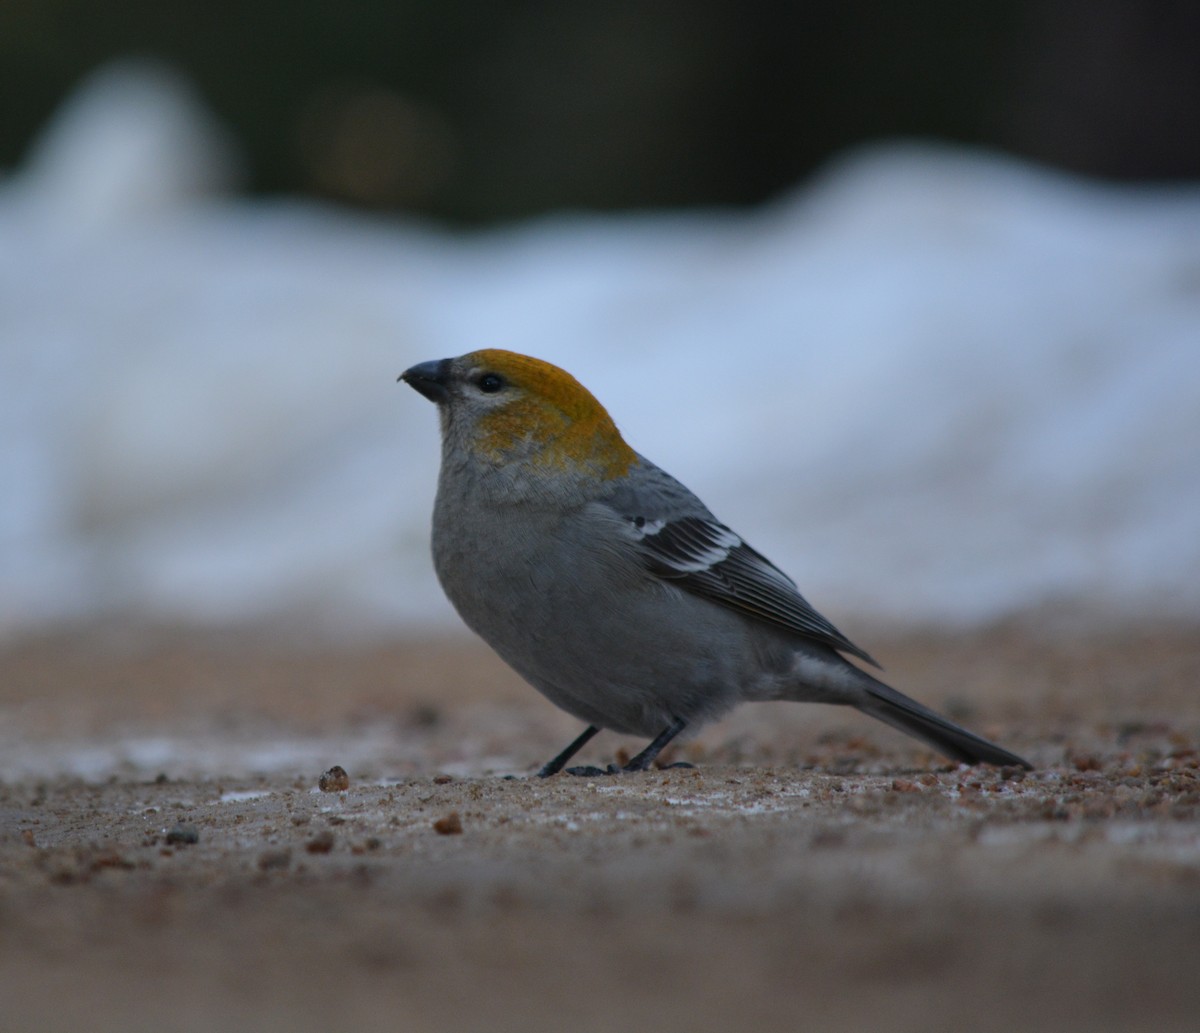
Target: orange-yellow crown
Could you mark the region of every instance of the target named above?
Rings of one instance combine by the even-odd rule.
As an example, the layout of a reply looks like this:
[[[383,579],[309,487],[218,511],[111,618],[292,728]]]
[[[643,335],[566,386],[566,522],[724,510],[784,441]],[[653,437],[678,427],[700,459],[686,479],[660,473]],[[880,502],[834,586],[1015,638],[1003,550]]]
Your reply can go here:
[[[518,443],[529,442],[535,446],[537,460],[549,466],[586,468],[605,479],[623,475],[638,457],[624,441],[604,406],[567,371],[539,359],[501,349],[482,349],[463,358],[472,367],[497,373],[516,391],[509,402],[490,411],[481,421],[482,447],[500,456]]]

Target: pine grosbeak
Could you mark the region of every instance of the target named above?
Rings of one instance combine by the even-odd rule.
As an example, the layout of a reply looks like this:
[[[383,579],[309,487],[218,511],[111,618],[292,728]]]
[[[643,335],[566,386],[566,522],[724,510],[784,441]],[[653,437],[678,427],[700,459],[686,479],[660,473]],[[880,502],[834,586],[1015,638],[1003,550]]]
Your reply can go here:
[[[433,518],[432,553],[441,585],[462,619],[512,667],[552,702],[588,724],[583,734],[539,771],[552,776],[602,728],[653,739],[622,771],[645,770],[676,735],[721,715],[743,701],[792,700],[851,705],[963,762],[1030,767],[1019,757],[964,729],[864,672],[840,654],[878,665],[808,604],[791,580],[722,523],[688,489],[627,445],[603,406],[568,373],[538,359],[492,348],[411,367],[400,378],[438,406],[442,437],[442,461]],[[570,772],[596,775],[600,770],[584,766]]]

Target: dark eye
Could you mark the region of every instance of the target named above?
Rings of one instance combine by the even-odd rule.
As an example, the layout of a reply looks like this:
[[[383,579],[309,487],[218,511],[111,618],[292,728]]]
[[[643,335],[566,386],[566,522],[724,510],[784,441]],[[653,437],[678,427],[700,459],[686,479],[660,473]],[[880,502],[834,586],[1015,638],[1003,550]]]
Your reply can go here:
[[[501,390],[504,385],[504,381],[498,374],[492,373],[486,373],[479,377],[477,383],[480,390],[485,393],[495,393]]]

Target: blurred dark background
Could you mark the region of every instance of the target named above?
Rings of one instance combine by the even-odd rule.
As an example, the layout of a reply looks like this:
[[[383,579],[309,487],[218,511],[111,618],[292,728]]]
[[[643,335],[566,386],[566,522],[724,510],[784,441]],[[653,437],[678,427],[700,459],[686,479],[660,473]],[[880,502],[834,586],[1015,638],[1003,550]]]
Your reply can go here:
[[[1124,180],[1200,178],[1200,3],[1123,0],[927,0],[821,3],[738,0],[517,0],[209,0],[204,4],[159,0],[3,0],[0,14],[0,167],[13,167],[52,112],[88,72],[117,56],[160,57],[188,75],[243,149],[251,190],[308,194],[374,209],[415,211],[463,223],[489,222],[563,208],[608,209],[757,202],[789,187],[831,155],[864,140],[915,135],[992,146],[1065,169]]]

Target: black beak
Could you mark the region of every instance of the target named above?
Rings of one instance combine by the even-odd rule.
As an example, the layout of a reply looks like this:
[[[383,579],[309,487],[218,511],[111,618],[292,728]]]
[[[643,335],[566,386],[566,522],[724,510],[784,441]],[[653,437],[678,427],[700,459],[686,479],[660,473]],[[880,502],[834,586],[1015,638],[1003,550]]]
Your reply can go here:
[[[436,403],[440,403],[446,400],[449,394],[448,386],[450,374],[450,359],[426,361],[413,366],[400,375],[399,380],[407,383],[426,398]]]

